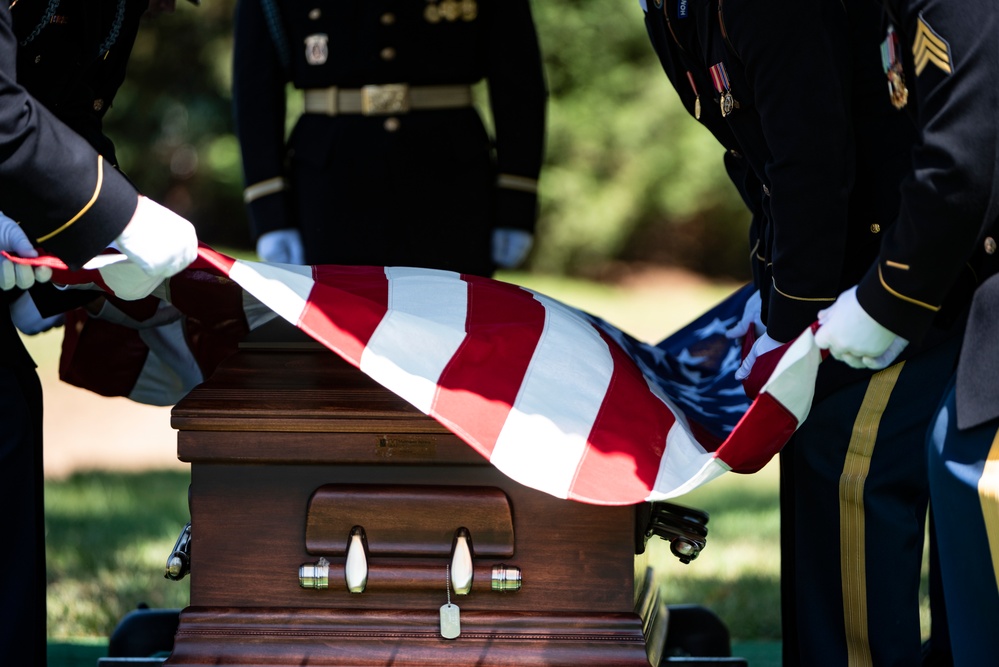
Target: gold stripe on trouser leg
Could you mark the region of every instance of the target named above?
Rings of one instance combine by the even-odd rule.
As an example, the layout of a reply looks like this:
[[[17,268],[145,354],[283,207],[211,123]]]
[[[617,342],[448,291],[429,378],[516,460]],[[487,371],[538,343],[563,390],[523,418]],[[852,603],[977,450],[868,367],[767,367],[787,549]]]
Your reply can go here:
[[[999,432],[997,432],[990,449],[983,472],[978,484],[978,491],[989,544],[996,584],[999,585]]]
[[[867,603],[864,489],[882,415],[903,366],[904,362],[892,366],[872,376],[855,421],[839,484],[841,577],[848,660],[849,667],[871,667],[873,663],[869,646]]]

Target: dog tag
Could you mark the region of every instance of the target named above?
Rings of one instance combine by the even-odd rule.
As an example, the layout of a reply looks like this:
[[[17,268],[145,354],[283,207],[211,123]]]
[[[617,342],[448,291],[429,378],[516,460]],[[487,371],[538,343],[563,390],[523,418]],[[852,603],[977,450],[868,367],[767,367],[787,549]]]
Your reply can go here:
[[[460,634],[460,611],[458,606],[449,602],[440,608],[441,636],[446,639],[456,639]]]

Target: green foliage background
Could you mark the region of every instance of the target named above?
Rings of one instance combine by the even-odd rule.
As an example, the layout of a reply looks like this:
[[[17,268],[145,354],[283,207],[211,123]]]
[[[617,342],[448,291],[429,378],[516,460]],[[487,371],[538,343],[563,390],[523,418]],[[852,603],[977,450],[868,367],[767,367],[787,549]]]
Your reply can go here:
[[[594,276],[618,262],[645,262],[682,267],[717,277],[744,279],[749,275],[745,252],[747,219],[740,199],[724,173],[721,147],[682,109],[650,45],[637,0],[534,0],[533,8],[550,92],[547,157],[541,181],[541,212],[537,242],[529,266],[535,272]],[[238,145],[232,134],[230,85],[232,12],[236,0],[210,0],[198,7],[179,1],[176,13],[146,19],[134,50],[127,79],[107,118],[108,132],[118,144],[121,165],[142,190],[195,221],[202,239],[212,244],[251,248],[241,197],[242,186]]]

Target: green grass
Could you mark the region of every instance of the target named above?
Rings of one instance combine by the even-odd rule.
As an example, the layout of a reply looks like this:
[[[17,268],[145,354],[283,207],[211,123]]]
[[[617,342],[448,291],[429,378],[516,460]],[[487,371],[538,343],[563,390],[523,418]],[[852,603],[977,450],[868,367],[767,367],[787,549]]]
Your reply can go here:
[[[776,463],[751,476],[728,474],[675,501],[681,504],[704,510],[710,514],[707,545],[698,558],[685,566],[668,553],[668,545],[660,540],[650,541],[649,546],[667,603],[701,603],[716,613],[727,625],[734,641],[780,640],[778,475]]]
[[[108,637],[120,618],[143,602],[154,608],[177,608],[186,606],[189,598],[189,579],[174,583],[163,576],[166,560],[182,527],[189,519],[187,504],[188,473],[159,471],[139,473],[89,472],[46,483],[48,633],[53,638]]]

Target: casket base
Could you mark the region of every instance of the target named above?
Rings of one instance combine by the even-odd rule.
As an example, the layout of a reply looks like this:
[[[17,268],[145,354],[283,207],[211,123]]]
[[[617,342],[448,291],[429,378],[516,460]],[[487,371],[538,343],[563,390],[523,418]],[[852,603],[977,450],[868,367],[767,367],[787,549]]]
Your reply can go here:
[[[441,638],[439,612],[403,610],[391,611],[308,609],[289,610],[191,607],[182,612],[176,646],[166,665],[204,665],[227,664],[252,665],[369,666],[386,665],[439,667],[443,665],[475,665],[479,667],[535,666],[563,667],[602,666],[649,666],[641,620],[634,614],[559,615],[515,612],[493,613],[471,611],[461,613],[461,635],[456,641]],[[226,646],[224,661],[220,663],[219,646]]]

